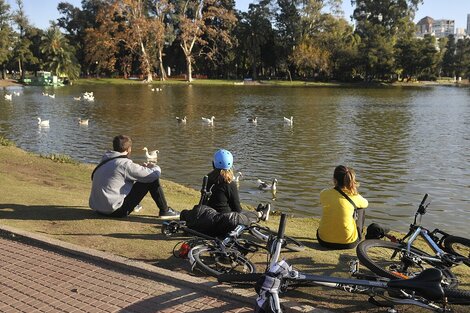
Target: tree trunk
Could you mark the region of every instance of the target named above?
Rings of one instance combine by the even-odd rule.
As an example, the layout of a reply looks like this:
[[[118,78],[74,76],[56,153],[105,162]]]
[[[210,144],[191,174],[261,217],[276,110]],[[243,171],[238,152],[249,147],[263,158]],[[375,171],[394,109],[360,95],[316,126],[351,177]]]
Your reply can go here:
[[[160,49],[158,50],[158,54],[159,66],[161,75],[160,79],[161,81],[165,81],[167,78],[166,72],[163,65],[162,49]]]
[[[145,69],[147,76],[147,83],[149,83],[153,81],[152,71],[148,57],[143,43],[141,40],[140,44],[142,53],[142,58],[145,65]]]
[[[19,73],[21,78],[25,78],[23,76],[23,72],[21,59],[18,60],[18,65]]]
[[[252,77],[253,81],[256,81],[257,79],[257,72],[256,67],[256,63],[253,59],[252,66]]]
[[[188,82],[192,82],[193,81],[192,76],[192,67],[191,58],[190,56],[186,56],[187,70],[187,80]]]

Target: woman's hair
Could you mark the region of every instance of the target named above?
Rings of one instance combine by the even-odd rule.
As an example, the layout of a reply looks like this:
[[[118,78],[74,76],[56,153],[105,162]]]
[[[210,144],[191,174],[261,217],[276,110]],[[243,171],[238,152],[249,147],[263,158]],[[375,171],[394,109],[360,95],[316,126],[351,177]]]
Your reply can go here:
[[[132,145],[132,141],[130,137],[125,135],[119,135],[113,138],[113,150],[119,152],[123,152],[127,151],[130,146]]]
[[[222,169],[214,169],[209,175],[211,180],[215,181],[217,183],[225,183],[229,184],[233,181],[234,177],[233,170],[231,169],[226,170]]]
[[[359,183],[356,180],[356,178],[355,171],[351,168],[341,165],[340,165],[335,168],[334,173],[335,186],[348,191],[353,195],[357,195],[358,193],[357,188],[359,187]]]

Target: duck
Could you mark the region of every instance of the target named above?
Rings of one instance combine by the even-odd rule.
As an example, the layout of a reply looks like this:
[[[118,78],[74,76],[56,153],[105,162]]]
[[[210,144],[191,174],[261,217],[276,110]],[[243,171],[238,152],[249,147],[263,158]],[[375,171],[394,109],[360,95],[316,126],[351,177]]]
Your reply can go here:
[[[207,124],[209,125],[213,125],[215,117],[213,116],[210,118],[208,118],[202,117],[202,121]]]
[[[234,177],[234,181],[238,183],[243,175],[242,172],[237,172],[235,176]]]
[[[11,101],[12,99],[12,94],[5,94],[4,98],[6,99],[4,100],[8,100]]]
[[[291,118],[284,117],[284,123],[288,125],[293,125],[293,116],[289,117]]]
[[[49,97],[55,99],[55,94],[50,94]]]
[[[94,101],[94,97],[93,92],[84,92],[83,95],[83,99],[89,101]]]
[[[49,94],[45,92],[42,92],[43,97],[44,96],[48,96]]]
[[[77,97],[74,97],[72,98],[76,101],[80,101],[81,100],[81,96]]]
[[[187,120],[186,116],[185,115],[184,118],[176,117],[177,122],[179,123],[186,124]]]
[[[141,150],[147,151],[145,152],[147,159],[152,160],[156,160],[158,158],[158,154],[159,152],[160,151],[156,150],[149,151],[147,147],[145,147]]]
[[[258,189],[265,191],[269,191],[270,190],[274,192],[275,192],[277,188],[277,183],[278,181],[275,177],[272,182],[273,183],[268,183],[263,181],[259,179],[257,180],[258,184]]]
[[[22,94],[20,93],[21,92],[15,91],[12,93],[16,96],[20,96]]]
[[[78,118],[78,121],[79,125],[88,125],[89,123],[89,119],[84,119]]]
[[[41,120],[41,118],[39,117],[37,117],[38,121],[38,125],[44,127],[49,127],[49,120]]]
[[[250,123],[256,124],[257,122],[257,117],[255,116],[253,117],[246,118],[248,119],[246,120]]]

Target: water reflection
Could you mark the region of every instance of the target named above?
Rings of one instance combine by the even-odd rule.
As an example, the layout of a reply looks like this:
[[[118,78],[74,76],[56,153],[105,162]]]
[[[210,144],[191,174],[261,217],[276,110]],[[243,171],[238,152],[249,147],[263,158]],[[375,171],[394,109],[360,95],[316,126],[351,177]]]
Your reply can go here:
[[[337,164],[344,164],[354,167],[362,184],[361,191],[372,204],[367,216],[372,220],[386,222],[402,230],[406,229],[424,192],[430,193],[433,199],[426,221],[430,226],[443,223],[465,235],[468,222],[470,171],[469,131],[470,110],[468,89],[438,87],[428,88],[370,88],[366,89],[332,88],[278,88],[255,86],[232,87],[166,86],[159,92],[151,91],[152,87],[143,84],[128,86],[76,86],[54,89],[45,89],[36,87],[16,88],[22,94],[9,101],[0,96],[0,133],[13,140],[22,148],[40,153],[62,153],[84,162],[97,163],[104,150],[111,148],[111,138],[120,132],[132,136],[134,140],[133,158],[142,162],[147,160],[142,147],[160,150],[158,162],[163,169],[163,177],[198,189],[203,175],[211,169],[211,156],[216,149],[225,148],[234,152],[236,171],[243,172],[240,187],[242,200],[253,205],[269,201],[284,210],[306,215],[320,215],[318,192],[332,184],[332,171]],[[272,181],[275,177],[279,181],[275,201],[270,193],[257,190],[257,179]],[[75,100],[85,92],[93,92],[95,101]],[[36,117],[50,120],[50,127],[46,129],[38,127]],[[202,121],[202,117],[216,117],[211,127]],[[80,125],[77,118],[90,119],[89,125]],[[291,127],[284,121],[284,116],[295,119]],[[186,124],[176,122],[177,117],[187,116]],[[257,123],[251,123],[246,119],[257,116]],[[43,96],[42,92],[55,94],[55,98]]]

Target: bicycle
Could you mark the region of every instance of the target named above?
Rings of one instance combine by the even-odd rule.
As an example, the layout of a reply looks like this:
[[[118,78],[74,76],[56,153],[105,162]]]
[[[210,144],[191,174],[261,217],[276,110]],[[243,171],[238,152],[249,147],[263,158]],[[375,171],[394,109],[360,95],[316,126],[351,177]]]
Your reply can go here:
[[[187,256],[193,269],[197,267],[198,269],[207,274],[215,277],[223,273],[232,272],[252,273],[256,271],[256,266],[245,256],[249,253],[254,253],[262,249],[266,249],[266,244],[274,234],[268,228],[255,223],[249,225],[239,225],[224,238],[213,237],[189,228],[185,226],[185,222],[181,221],[167,221],[162,224],[162,233],[168,236],[173,236],[179,233],[184,233],[195,237],[182,243],[188,252]],[[302,251],[305,247],[302,243],[287,235],[282,248],[292,251]],[[251,235],[247,239],[247,234]],[[255,237],[258,241],[254,240]]]
[[[197,268],[209,275],[216,276],[223,273],[232,272],[252,273],[256,271],[256,266],[245,256],[249,253],[256,253],[260,248],[264,249],[269,239],[273,236],[273,232],[267,227],[264,227],[256,223],[249,225],[239,225],[224,238],[213,237],[190,228],[186,226],[184,221],[167,221],[162,224],[162,233],[168,236],[173,236],[178,233],[185,233],[195,237],[182,243],[183,250],[187,250],[187,256],[191,264],[191,269]],[[289,250],[294,251],[301,251],[305,248],[302,243],[293,238],[286,236],[284,247]],[[210,196],[210,190],[207,192],[207,175],[203,180],[199,205],[204,204],[206,199]],[[179,242],[175,248],[180,244]],[[183,256],[185,257],[186,251]]]
[[[432,267],[440,269],[444,276],[444,283],[450,287],[456,287],[459,282],[450,269],[455,266],[463,263],[470,267],[470,240],[462,237],[453,236],[436,228],[432,232],[420,225],[422,217],[430,203],[425,201],[428,199],[428,194],[425,194],[415,214],[414,221],[410,226],[409,232],[401,239],[386,235],[384,235],[393,241],[387,241],[376,239],[370,239],[360,242],[356,249],[357,256],[362,264],[377,275],[389,278],[410,278],[415,276],[427,268]],[[413,245],[418,236],[422,238],[427,245],[433,251],[433,255],[420,249]]]
[[[267,271],[263,274],[258,273],[248,274],[224,274],[218,276],[218,282],[243,283],[253,283],[258,294],[255,312],[270,312],[281,313],[282,309],[279,295],[285,292],[291,287],[319,285],[342,290],[350,293],[365,294],[370,296],[369,301],[376,305],[389,307],[393,309],[396,304],[410,304],[415,305],[438,312],[448,312],[448,304],[470,305],[470,292],[443,287],[441,283],[442,275],[440,270],[433,268],[425,270],[419,275],[410,279],[398,279],[392,280],[380,277],[374,277],[367,280],[347,278],[343,278],[321,275],[306,274],[296,270],[284,260],[279,261],[286,223],[286,215],[282,213],[277,236],[270,246],[271,260]],[[381,298],[386,302],[380,302],[375,298]]]

